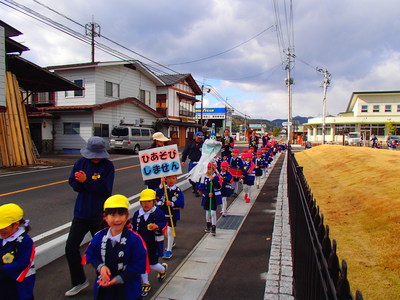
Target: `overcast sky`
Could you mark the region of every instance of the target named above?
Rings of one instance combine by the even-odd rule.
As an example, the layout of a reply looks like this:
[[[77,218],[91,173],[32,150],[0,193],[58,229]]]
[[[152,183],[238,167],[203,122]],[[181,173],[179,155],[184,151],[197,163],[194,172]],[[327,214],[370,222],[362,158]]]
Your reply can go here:
[[[292,100],[293,104],[293,116],[322,116],[323,75],[316,71],[316,67],[328,70],[331,75],[331,83],[327,93],[327,113],[334,115],[345,110],[352,93],[358,91],[399,90],[400,45],[399,40],[400,19],[398,15],[400,4],[399,0],[357,0],[319,1],[311,0],[293,1],[293,26],[286,26],[290,20],[290,1],[276,0],[204,0],[198,1],[176,0],[88,0],[84,1],[78,0],[16,0],[21,4],[84,35],[84,28],[80,26],[93,21],[101,26],[101,34],[141,55],[180,73],[191,73],[198,83],[212,86],[214,92],[204,96],[204,106],[215,106],[219,103],[215,91],[239,111],[253,118],[275,119],[288,117],[288,93],[284,80],[286,75],[283,49],[293,45],[295,58],[291,72],[294,80]],[[91,50],[88,44],[59,31],[7,6],[9,0],[0,0],[1,19],[24,34],[14,39],[32,49],[21,56],[41,66],[87,62],[91,60]],[[100,37],[97,41],[151,65],[155,64]],[[96,60],[101,61],[117,60],[117,58],[96,49]],[[277,41],[277,24],[282,30],[283,44]],[[57,10],[77,24],[51,11],[43,5]]]

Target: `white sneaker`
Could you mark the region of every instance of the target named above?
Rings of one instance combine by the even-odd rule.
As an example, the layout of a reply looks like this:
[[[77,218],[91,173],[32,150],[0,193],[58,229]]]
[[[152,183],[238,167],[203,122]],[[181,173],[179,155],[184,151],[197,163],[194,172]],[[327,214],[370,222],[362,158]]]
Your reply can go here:
[[[89,281],[87,280],[81,284],[75,286],[69,290],[65,293],[65,296],[74,296],[89,286]]]

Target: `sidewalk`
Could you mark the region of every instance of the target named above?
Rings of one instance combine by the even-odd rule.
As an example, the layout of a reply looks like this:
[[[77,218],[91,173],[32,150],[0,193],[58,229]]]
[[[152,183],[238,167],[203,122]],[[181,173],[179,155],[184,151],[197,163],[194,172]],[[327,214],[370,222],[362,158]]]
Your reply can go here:
[[[279,294],[282,290],[270,292],[270,285],[276,286],[280,284],[280,280],[271,282],[267,281],[267,290],[265,280],[274,276],[273,272],[282,265],[282,260],[277,260],[275,247],[281,248],[281,241],[278,237],[282,235],[282,230],[272,238],[274,219],[279,221],[274,227],[274,231],[279,231],[281,219],[274,216],[282,214],[282,204],[278,203],[279,210],[275,211],[276,199],[281,198],[286,189],[280,186],[286,184],[282,173],[286,174],[286,169],[282,167],[284,155],[274,160],[274,168],[269,170],[268,177],[262,181],[263,188],[259,190],[252,188],[252,199],[257,199],[249,204],[244,202],[243,193],[237,197],[228,210],[229,216],[219,220],[217,226],[217,237],[208,234],[204,236],[158,291],[152,299],[183,299],[187,300],[208,299],[291,299],[291,287]],[[273,249],[271,260],[273,266],[268,272],[268,263],[270,259],[271,244]],[[291,230],[285,225],[284,230]],[[285,258],[291,261],[291,256]],[[289,282],[289,278],[284,284]]]

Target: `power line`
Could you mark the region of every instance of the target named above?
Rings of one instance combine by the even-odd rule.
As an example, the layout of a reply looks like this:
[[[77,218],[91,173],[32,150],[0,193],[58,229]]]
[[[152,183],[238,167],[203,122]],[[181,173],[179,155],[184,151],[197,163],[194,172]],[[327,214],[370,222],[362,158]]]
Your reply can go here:
[[[70,18],[54,9],[36,0],[31,0],[38,4],[57,14],[65,18],[70,21],[79,26],[83,27],[85,26],[76,21]]]
[[[87,44],[91,44],[92,43],[91,39],[84,35],[35,11],[12,0],[0,0],[0,3],[34,19],[49,26],[81,41]],[[95,47],[107,53],[124,61],[131,62],[133,61],[139,64],[143,67],[156,74],[171,74],[152,66],[141,62],[104,44],[95,41]],[[166,69],[178,75],[179,73],[153,60],[130,49],[102,35],[101,37],[112,43],[113,43],[124,49],[152,62],[158,66]],[[32,0],[40,5],[41,5],[63,17],[77,25],[84,27],[85,26],[64,15],[56,11],[50,7],[41,3],[36,0]],[[224,102],[236,111],[244,115],[245,114],[236,109],[223,98],[216,89],[212,87],[213,88],[215,97]],[[269,27],[256,36],[260,35],[271,27]]]
[[[193,63],[209,59],[215,57],[216,57],[231,51],[243,45],[256,38],[268,30],[274,27],[274,25],[272,25],[257,34],[251,38],[233,47],[218,53],[202,58],[190,61],[189,61],[178,63],[169,64],[170,66],[188,64]]]
[[[228,106],[232,109],[237,113],[244,116],[248,115],[242,112],[237,109],[224,98],[215,87],[207,85],[208,86],[210,87],[210,91],[209,93],[215,98],[219,101],[222,102]]]

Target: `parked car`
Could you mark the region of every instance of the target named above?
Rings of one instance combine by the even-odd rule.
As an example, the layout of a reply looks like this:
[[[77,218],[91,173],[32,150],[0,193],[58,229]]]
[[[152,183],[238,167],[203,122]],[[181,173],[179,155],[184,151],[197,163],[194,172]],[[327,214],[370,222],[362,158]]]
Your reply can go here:
[[[154,134],[154,130],[151,128],[138,127],[128,126],[117,126],[112,129],[109,143],[111,152],[126,151],[132,152],[136,154],[141,150],[148,148],[153,142],[152,135]]]
[[[350,132],[349,134],[348,132],[347,143],[350,145],[360,145],[362,141],[362,138],[360,133],[358,132]]]
[[[400,135],[390,135],[392,136],[388,136],[386,143],[389,148],[392,147],[393,143],[393,141],[395,145],[398,145],[400,141]]]

